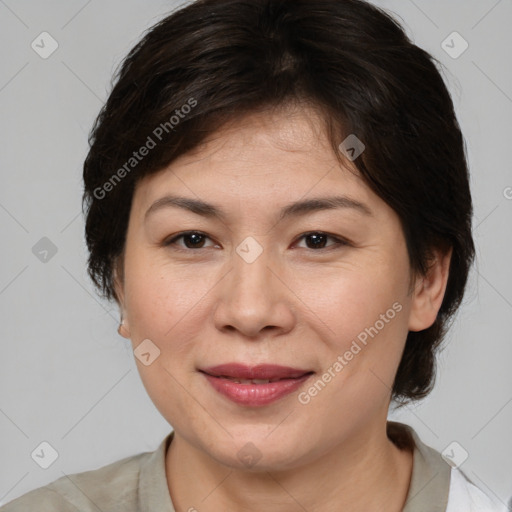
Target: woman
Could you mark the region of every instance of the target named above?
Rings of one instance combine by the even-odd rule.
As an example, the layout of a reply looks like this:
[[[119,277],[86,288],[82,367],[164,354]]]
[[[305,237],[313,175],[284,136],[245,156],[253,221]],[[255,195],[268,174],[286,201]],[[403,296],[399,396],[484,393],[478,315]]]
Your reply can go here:
[[[173,429],[155,452],[142,453],[91,471],[65,477],[21,497],[2,507],[7,512],[36,510],[283,511],[502,511],[458,470],[422,442],[411,427],[386,420],[391,400],[404,403],[425,397],[433,387],[436,351],[461,301],[474,252],[471,230],[472,207],[463,138],[445,85],[431,56],[410,42],[399,25],[384,12],[360,0],[202,0],[181,9],[154,26],[125,59],[114,88],[94,126],[84,170],[86,225],[90,275],[104,296],[117,302],[122,318],[118,333],[131,340],[139,372],[149,396]]]

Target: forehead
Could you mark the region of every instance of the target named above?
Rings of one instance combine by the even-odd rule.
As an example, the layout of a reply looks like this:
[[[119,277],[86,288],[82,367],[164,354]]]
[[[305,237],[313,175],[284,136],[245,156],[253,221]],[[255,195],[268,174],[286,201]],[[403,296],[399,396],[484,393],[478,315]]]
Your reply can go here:
[[[178,158],[163,170],[148,176],[139,182],[134,199],[134,207],[147,208],[164,195],[171,193],[219,204],[236,202],[237,209],[281,206],[301,199],[342,194],[360,202],[373,203],[381,201],[360,177],[355,165],[346,159],[346,165],[340,163],[327,136],[323,119],[312,108],[293,109],[254,113],[233,121],[213,133],[204,143]]]

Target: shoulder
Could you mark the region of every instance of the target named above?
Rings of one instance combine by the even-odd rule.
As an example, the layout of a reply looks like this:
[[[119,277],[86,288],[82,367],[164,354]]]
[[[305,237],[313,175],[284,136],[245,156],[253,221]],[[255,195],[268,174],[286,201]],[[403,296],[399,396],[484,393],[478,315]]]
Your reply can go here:
[[[77,512],[80,510],[69,502],[61,495],[50,487],[59,481],[57,481],[52,484],[30,491],[0,507],[0,512],[29,512],[33,511],[48,512],[52,511],[59,512]]]
[[[450,492],[446,512],[458,512],[462,510],[469,512],[507,512],[507,506],[498,502],[493,500],[469,480],[463,472],[452,467],[451,475]]]
[[[0,507],[0,512],[29,512],[33,511],[44,512],[95,512],[99,510],[120,511],[128,512],[137,510],[138,488],[140,468],[152,452],[145,452],[124,458],[94,470],[66,475],[45,486],[32,490]]]
[[[509,512],[505,504],[492,499],[480,488],[471,481],[463,471],[454,467],[445,459],[441,453],[423,442],[413,428],[408,425],[395,422],[388,422],[388,435],[399,448],[414,446],[414,452],[413,467],[409,491],[404,512],[408,512],[441,510],[447,512]]]

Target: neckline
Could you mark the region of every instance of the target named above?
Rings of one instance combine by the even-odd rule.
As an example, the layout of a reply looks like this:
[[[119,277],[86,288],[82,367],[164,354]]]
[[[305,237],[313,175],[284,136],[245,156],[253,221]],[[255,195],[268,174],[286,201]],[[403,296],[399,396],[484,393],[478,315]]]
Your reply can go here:
[[[393,443],[400,449],[408,449],[413,451],[413,465],[410,483],[403,512],[446,512],[451,479],[451,467],[445,462],[437,451],[423,443],[413,428],[408,425],[388,420],[386,428],[388,436]],[[167,482],[166,474],[165,461],[167,450],[174,436],[174,431],[171,431],[161,442],[158,448],[150,454],[141,467],[139,483],[139,510],[143,511],[158,510],[165,512],[175,512]]]
[[[422,442],[415,430],[407,424],[391,421],[387,421],[387,434],[391,441],[400,449],[413,450],[413,465],[410,484],[404,507],[402,512],[445,512],[447,507],[451,480],[451,468],[436,450]]]

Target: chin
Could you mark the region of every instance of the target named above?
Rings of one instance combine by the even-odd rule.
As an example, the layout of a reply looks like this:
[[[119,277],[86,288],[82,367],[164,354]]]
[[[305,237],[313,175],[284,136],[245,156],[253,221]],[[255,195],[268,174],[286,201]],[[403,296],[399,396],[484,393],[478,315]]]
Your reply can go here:
[[[296,443],[283,429],[283,436],[278,436],[274,439],[270,439],[268,432],[262,433],[258,432],[252,434],[245,431],[245,435],[234,436],[221,445],[217,444],[214,452],[210,452],[210,456],[223,465],[237,471],[248,471],[254,473],[269,471],[278,471],[291,469],[300,464],[300,460],[306,455],[301,452],[305,444],[298,438]]]

